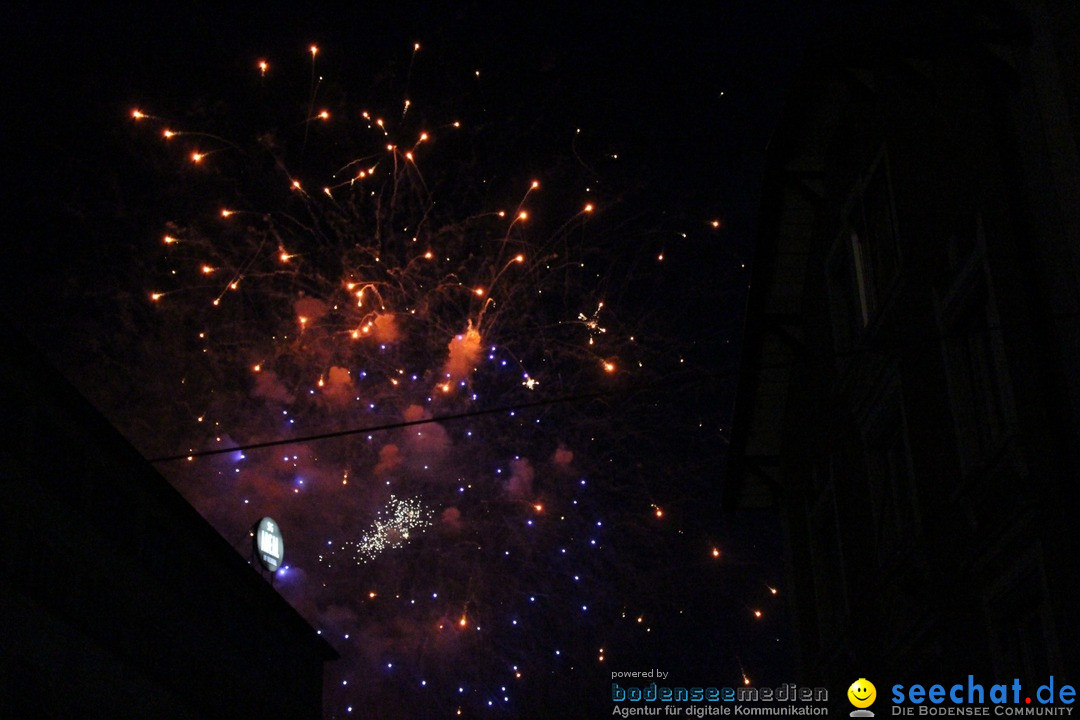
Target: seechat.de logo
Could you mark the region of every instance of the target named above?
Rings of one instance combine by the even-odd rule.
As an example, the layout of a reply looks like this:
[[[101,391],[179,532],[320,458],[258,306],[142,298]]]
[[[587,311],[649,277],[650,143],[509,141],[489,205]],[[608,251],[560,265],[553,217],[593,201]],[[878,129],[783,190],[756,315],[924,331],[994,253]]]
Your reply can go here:
[[[848,688],[847,696],[852,705],[857,709],[850,713],[850,717],[874,717],[874,713],[866,708],[870,707],[874,702],[876,698],[876,688],[871,682],[864,678],[859,678]]]

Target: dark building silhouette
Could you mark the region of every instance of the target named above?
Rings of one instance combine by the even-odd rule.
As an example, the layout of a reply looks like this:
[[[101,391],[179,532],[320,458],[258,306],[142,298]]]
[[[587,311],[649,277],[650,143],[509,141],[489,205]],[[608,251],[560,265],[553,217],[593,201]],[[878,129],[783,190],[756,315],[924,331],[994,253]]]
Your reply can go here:
[[[859,677],[872,679],[887,704],[887,683],[950,683],[975,675],[987,684],[1019,677],[1031,693],[1051,675],[1076,683],[1080,659],[1077,625],[1080,453],[1080,121],[1080,4],[1063,0],[1009,2],[895,3],[848,23],[812,49],[770,145],[747,318],[725,502],[728,508],[776,508],[787,534],[790,607],[803,685],[829,685],[843,704],[842,690]]]
[[[0,358],[0,718],[321,718],[324,663],[338,656],[273,588],[68,384],[29,348],[7,334]]]

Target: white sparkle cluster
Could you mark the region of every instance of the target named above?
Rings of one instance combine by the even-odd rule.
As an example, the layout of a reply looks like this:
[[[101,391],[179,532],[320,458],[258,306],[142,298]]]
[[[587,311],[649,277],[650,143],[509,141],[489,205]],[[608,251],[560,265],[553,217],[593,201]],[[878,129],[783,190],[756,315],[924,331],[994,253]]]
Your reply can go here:
[[[343,542],[331,555],[341,554],[351,558],[357,564],[364,564],[374,559],[386,550],[400,548],[409,541],[412,536],[431,526],[431,513],[418,498],[400,499],[391,494],[386,506],[380,509],[370,527],[359,540]],[[320,555],[320,560],[330,566],[332,557]]]

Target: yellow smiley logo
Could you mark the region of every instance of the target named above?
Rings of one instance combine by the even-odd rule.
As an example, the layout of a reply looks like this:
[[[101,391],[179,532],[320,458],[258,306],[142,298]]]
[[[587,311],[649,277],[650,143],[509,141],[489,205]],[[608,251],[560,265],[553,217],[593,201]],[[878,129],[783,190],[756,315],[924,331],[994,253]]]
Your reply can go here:
[[[849,687],[847,694],[849,700],[854,707],[859,708],[866,708],[873,704],[876,698],[876,688],[872,683],[864,678],[860,678]]]

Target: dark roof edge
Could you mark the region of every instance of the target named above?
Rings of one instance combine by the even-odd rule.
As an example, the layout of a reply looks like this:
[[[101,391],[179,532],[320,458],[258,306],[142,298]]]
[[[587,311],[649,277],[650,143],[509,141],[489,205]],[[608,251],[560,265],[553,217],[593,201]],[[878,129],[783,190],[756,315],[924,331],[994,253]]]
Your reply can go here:
[[[227,571],[231,571],[257,597],[261,596],[281,617],[291,631],[307,638],[325,660],[336,660],[340,654],[235,550],[217,531],[53,365],[41,348],[17,331],[6,322],[5,351],[0,356],[0,367],[9,378],[21,380],[27,390],[46,401],[50,399],[58,402],[76,423],[83,425],[103,444],[104,455],[116,458],[122,464],[141,468],[139,491],[147,493],[197,533],[196,541],[214,555]],[[118,482],[132,482],[126,477],[117,477]],[[147,478],[155,478],[154,482],[146,483]]]

